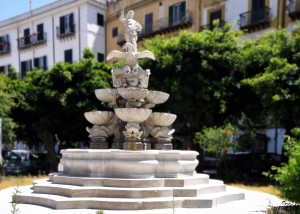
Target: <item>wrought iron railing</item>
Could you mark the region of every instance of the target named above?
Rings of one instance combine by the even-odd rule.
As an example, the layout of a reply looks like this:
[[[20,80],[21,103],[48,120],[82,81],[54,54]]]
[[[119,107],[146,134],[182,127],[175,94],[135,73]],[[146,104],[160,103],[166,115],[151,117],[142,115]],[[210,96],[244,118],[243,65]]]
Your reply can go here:
[[[204,25],[200,26],[200,31],[207,30],[208,29],[209,30],[213,30],[214,29],[214,25],[212,24],[206,24],[208,25]],[[223,28],[225,26],[226,22],[224,20],[220,20],[219,23],[219,25],[217,27]]]
[[[271,10],[269,7],[265,6],[264,8],[250,11],[240,14],[239,24],[241,29],[242,29],[258,25],[263,24],[269,23],[271,20]]]
[[[24,37],[22,37],[17,39],[18,43],[18,47],[21,49],[28,48],[34,45],[41,44],[41,43],[45,43],[47,40],[47,34],[45,33],[34,33]]]
[[[0,42],[0,54],[3,54],[11,52],[10,51],[10,43],[8,42]]]
[[[142,28],[143,28],[141,32],[139,32],[139,39],[141,39],[144,37],[153,36],[162,32],[182,27],[187,27],[191,25],[193,21],[192,17],[192,13],[189,11],[185,11],[185,13],[183,14],[179,14],[180,19],[176,20],[172,20],[172,18],[170,17],[165,17],[157,20],[152,23],[148,23],[147,26],[142,26]],[[124,44],[125,40],[124,39],[124,32],[121,32],[118,36],[118,43],[119,45]]]

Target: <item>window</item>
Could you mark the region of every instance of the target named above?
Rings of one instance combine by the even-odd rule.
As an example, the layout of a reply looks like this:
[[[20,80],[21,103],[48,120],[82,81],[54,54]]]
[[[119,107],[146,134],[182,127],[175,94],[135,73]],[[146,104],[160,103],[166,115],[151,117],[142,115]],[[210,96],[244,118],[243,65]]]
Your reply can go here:
[[[73,63],[72,49],[68,49],[70,50],[66,50],[64,53],[64,58],[65,62],[69,63]]]
[[[219,20],[220,27],[222,23],[221,24],[222,16],[222,10],[218,10],[218,11],[211,12],[210,15],[210,30],[213,30],[214,26],[213,25],[214,20]]]
[[[104,16],[101,14],[97,13],[97,24],[100,26],[104,26]]]
[[[39,24],[38,26],[37,24],[37,41],[43,41],[45,39],[44,36],[44,29],[43,24]]]
[[[148,13],[150,14],[146,14],[145,17],[145,33],[151,33],[153,30],[153,13]]]
[[[47,56],[42,56],[44,57],[34,58],[34,67],[35,67],[39,69],[47,70]]]
[[[28,28],[26,29],[24,29],[24,45],[26,45],[30,44],[31,40],[30,39],[30,29]]]
[[[252,11],[251,15],[252,23],[257,23],[264,20],[265,18],[265,0],[252,0]]]
[[[1,36],[0,39],[0,52],[10,51],[8,50],[10,50],[9,35],[3,35],[5,36]]]
[[[112,30],[112,36],[113,38],[118,36],[118,28],[116,27],[115,26]]]
[[[182,22],[182,19],[185,15],[185,9],[186,7],[185,2],[181,2],[181,3],[176,4],[169,7],[169,25],[172,26],[179,24]]]
[[[26,61],[22,61],[21,64],[21,77],[25,77],[27,72],[32,70],[32,60],[28,60]]]
[[[71,14],[64,16],[60,17],[60,24],[59,31],[60,35],[71,33],[74,33],[75,32],[74,21],[74,15],[72,12]]]
[[[0,73],[8,73],[9,71],[10,65],[2,65],[4,66],[0,66]]]
[[[98,52],[97,57],[98,62],[104,62],[104,54],[103,53],[99,53]]]

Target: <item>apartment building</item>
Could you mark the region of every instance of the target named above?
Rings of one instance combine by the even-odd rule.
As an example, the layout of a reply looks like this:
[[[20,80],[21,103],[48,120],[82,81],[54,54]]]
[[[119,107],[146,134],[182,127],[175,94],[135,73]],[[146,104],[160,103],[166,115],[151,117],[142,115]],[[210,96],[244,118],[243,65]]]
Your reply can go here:
[[[133,18],[142,25],[143,29],[139,35],[139,41],[159,35],[165,35],[166,37],[178,34],[182,30],[189,30],[195,32],[213,28],[213,20],[218,19],[221,27],[227,23],[232,24],[232,30],[242,30],[246,32],[246,38],[254,39],[264,34],[269,31],[273,31],[280,28],[286,28],[291,34],[295,33],[297,26],[297,21],[300,17],[300,0],[134,0],[110,0],[107,5],[106,34],[107,41],[106,52],[116,49],[120,49],[124,43],[124,24],[120,21],[121,5],[126,2],[125,14],[129,10],[134,10],[135,14]]]
[[[105,51],[105,26],[106,0],[60,0],[45,6],[6,20],[0,22],[0,72],[7,72],[11,65],[19,72],[20,77],[24,77],[28,71],[32,70],[34,67],[47,70],[54,64],[58,62],[67,62],[72,63],[81,58],[84,48],[89,47],[96,53],[98,61],[104,61]]]

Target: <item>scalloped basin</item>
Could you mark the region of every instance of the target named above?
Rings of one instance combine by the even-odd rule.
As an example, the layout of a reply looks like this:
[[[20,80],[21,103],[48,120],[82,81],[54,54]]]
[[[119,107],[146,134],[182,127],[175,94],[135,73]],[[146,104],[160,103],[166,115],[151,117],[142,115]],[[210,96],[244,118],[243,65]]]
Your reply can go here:
[[[169,94],[164,92],[158,91],[154,91],[150,90],[146,98],[149,102],[156,104],[160,104],[166,102],[168,100],[169,96]]]
[[[149,117],[151,114],[152,110],[139,108],[116,108],[118,109],[114,109],[116,114],[122,121],[127,122],[142,122],[149,118]]]
[[[95,125],[104,125],[110,123],[113,118],[114,114],[113,112],[107,111],[93,111],[89,112],[85,112],[84,115],[87,120],[91,123]]]
[[[147,96],[148,92],[148,90],[147,89],[133,88],[118,88],[117,90],[120,95],[121,96],[125,99],[129,101],[138,101],[143,99]]]
[[[117,89],[96,89],[95,92],[97,99],[101,100],[99,101],[108,102],[112,102],[114,98],[114,94],[116,94]]]
[[[177,116],[175,114],[165,113],[153,112],[150,117],[149,120],[150,121],[157,126],[169,126],[176,120]]]

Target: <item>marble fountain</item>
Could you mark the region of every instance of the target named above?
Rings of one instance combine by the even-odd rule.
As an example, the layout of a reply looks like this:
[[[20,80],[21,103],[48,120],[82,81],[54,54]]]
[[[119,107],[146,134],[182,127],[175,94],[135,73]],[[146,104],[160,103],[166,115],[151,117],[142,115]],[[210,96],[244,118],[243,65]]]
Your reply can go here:
[[[176,119],[176,115],[170,113],[156,112],[152,110],[156,105],[165,103],[169,97],[167,93],[148,89],[148,83],[150,75],[150,70],[141,68],[138,63],[138,59],[143,58],[156,59],[151,51],[137,52],[136,43],[137,38],[136,33],[140,28],[139,24],[133,19],[133,10],[124,19],[124,6],[120,17],[125,23],[125,33],[126,43],[123,47],[123,51],[113,51],[107,55],[107,59],[117,58],[124,61],[124,68],[112,68],[113,89],[95,89],[95,96],[102,102],[108,103],[112,111],[91,111],[84,114],[85,118],[93,125],[87,128],[90,139],[90,149],[69,149],[61,151],[62,157],[60,162],[62,167],[60,172],[50,174],[48,179],[35,181],[31,190],[21,193],[19,198],[21,203],[31,204],[49,207],[53,209],[91,209],[114,210],[131,210],[181,208],[210,208],[226,202],[244,199],[244,194],[240,192],[232,192],[226,191],[226,186],[222,181],[210,179],[207,174],[198,174],[194,171],[198,163],[197,157],[198,153],[194,151],[172,150],[172,135],[175,130],[170,127]],[[109,142],[112,137],[114,141]]]

